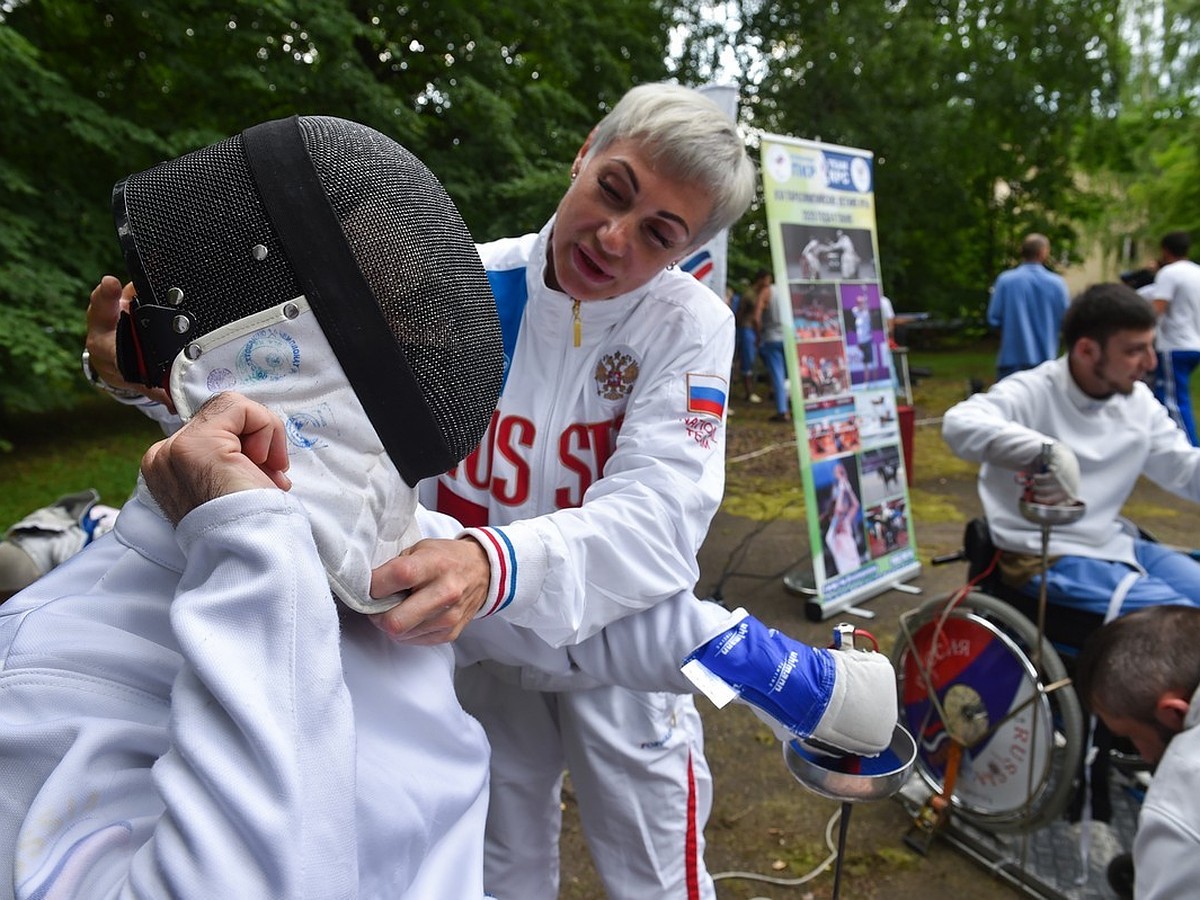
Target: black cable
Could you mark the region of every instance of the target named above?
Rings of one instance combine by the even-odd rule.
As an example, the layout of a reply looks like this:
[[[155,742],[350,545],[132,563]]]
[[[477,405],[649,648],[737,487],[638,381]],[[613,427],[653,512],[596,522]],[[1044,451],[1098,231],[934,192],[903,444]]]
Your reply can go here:
[[[730,577],[740,577],[758,580],[772,580],[782,577],[795,566],[795,562],[775,573],[767,574],[736,571],[734,567],[742,562],[751,544],[766,528],[779,520],[789,506],[784,503],[774,515],[760,522],[740,540],[730,553],[715,586],[710,594],[710,599],[725,607],[722,588]]]

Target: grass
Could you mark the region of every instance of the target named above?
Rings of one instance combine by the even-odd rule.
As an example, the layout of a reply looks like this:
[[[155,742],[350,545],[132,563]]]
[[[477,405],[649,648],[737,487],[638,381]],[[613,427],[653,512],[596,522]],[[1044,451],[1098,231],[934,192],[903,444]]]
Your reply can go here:
[[[100,493],[102,502],[119,507],[134,488],[141,458],[147,447],[163,436],[159,427],[135,410],[121,405],[104,396],[87,397],[81,405],[70,411],[12,417],[4,423],[3,433],[14,445],[11,451],[0,455],[0,530],[23,517],[31,511],[52,502],[61,495],[93,487]]]
[[[727,513],[760,521],[780,519],[786,521],[804,521],[806,510],[802,486],[798,472],[790,484],[780,486],[778,479],[762,478],[728,478],[722,508]],[[785,451],[795,455],[794,450]]]

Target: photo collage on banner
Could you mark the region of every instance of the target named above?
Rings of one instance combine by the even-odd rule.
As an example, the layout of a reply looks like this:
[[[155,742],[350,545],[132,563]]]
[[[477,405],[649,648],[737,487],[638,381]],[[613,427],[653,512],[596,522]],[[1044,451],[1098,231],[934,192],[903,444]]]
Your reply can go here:
[[[896,401],[897,385],[882,312],[874,207],[872,155],[866,151],[767,134],[762,143],[764,190],[774,273],[792,323],[785,336],[791,398],[808,519],[815,600],[820,619],[913,577],[919,572],[909,505]]]

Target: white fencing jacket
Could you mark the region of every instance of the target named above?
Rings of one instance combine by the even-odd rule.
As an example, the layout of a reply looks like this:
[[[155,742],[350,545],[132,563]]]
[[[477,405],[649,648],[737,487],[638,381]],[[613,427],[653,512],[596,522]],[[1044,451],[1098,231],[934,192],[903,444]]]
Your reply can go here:
[[[275,490],[244,491],[201,505],[172,530],[142,486],[120,514],[115,530],[0,608],[0,894],[31,897],[313,898],[482,898],[482,839],[486,811],[488,751],[481,727],[461,710],[453,692],[451,648],[397,646],[357,614],[338,614],[302,508],[294,498]]]
[[[1140,900],[1172,900],[1193,895],[1200,880],[1200,788],[1200,688],[1191,699],[1183,731],[1172,738],[1154,774],[1140,811],[1133,849],[1135,873],[1135,896]]]
[[[996,463],[1018,457],[1034,462],[1044,441],[1061,441],[1075,451],[1080,467],[1081,499],[1088,505],[1085,514],[1076,522],[1051,528],[1048,553],[1120,561],[1139,569],[1133,550],[1133,538],[1119,520],[1121,509],[1142,474],[1176,495],[1200,502],[1200,455],[1145,385],[1137,382],[1131,395],[1098,400],[1085,395],[1072,380],[1065,356],[1000,380],[985,393],[977,393],[948,410],[943,421],[943,435],[950,448],[962,458],[983,463],[979,471],[979,493],[995,545],[1003,549],[1024,554],[1041,554],[1041,528],[1025,519],[1019,511],[1020,487],[1013,468]]]

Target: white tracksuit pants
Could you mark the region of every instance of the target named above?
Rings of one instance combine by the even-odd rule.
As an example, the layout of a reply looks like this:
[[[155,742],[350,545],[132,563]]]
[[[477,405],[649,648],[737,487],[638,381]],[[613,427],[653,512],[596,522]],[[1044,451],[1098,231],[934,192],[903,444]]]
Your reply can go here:
[[[478,664],[458,671],[457,688],[463,707],[484,725],[492,747],[490,800],[485,851],[485,888],[499,900],[555,900],[558,894],[563,769],[570,770],[586,840],[610,900],[715,898],[715,888],[703,864],[703,828],[713,805],[711,776],[703,752],[702,724],[691,695],[645,693],[614,687],[554,693],[525,690]]]

